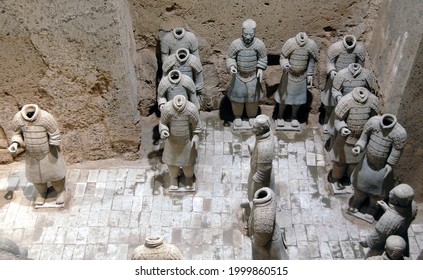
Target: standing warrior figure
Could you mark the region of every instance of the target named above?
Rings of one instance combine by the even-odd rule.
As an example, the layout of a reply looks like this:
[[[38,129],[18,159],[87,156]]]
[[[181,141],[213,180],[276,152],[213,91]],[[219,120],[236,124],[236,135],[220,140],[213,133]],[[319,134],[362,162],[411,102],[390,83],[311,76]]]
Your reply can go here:
[[[246,19],[242,25],[242,38],[235,39],[230,45],[226,59],[226,64],[227,68],[233,76],[231,88],[227,92],[232,105],[232,110],[235,118],[234,123],[234,127],[240,128],[242,125],[242,117],[245,106],[247,117],[251,120],[257,116],[258,110],[258,103],[261,98],[261,85],[263,77],[263,72],[267,67],[267,52],[264,42],[255,37],[256,23],[253,19]]]
[[[362,151],[366,151],[364,157],[357,166],[351,176],[351,181],[354,188],[353,200],[348,211],[352,213],[357,213],[362,206],[367,197],[369,200],[369,208],[367,213],[374,216],[377,209],[377,201],[386,199],[390,190],[394,187],[394,175],[392,167],[397,164],[404,148],[407,137],[406,131],[397,121],[396,117],[391,114],[385,114],[381,116],[375,116],[369,119],[366,123],[360,138],[352,150],[352,154],[359,155]]]
[[[354,88],[359,87],[365,88],[371,92],[373,86],[372,79],[370,71],[363,67],[357,63],[352,63],[348,65],[348,67],[340,70],[335,77],[333,81],[332,92],[333,100],[332,104],[336,105],[342,97],[351,92]],[[330,151],[332,145],[337,133],[334,122],[336,117],[332,110],[329,120],[325,126],[326,131],[330,136],[326,144],[327,150]]]
[[[190,54],[189,50],[185,48],[180,48],[173,54],[169,55],[167,59],[164,62],[162,67],[164,75],[168,75],[171,70],[179,70],[183,74],[187,75],[189,77],[194,81],[197,95],[202,95],[204,88],[203,67],[201,63],[199,58],[194,55]]]
[[[332,94],[332,88],[335,77],[339,71],[347,67],[352,63],[357,63],[364,67],[365,57],[365,50],[364,46],[361,42],[357,42],[356,36],[350,35],[345,35],[343,39],[331,45],[328,50],[327,57],[327,73],[326,84],[321,94],[321,101],[324,106],[325,112],[324,123],[325,125],[328,121],[332,111],[335,105],[334,100]],[[324,125],[324,132],[327,133],[326,127]]]
[[[189,190],[193,189],[194,166],[197,160],[197,153],[199,138],[199,134],[201,131],[200,116],[197,107],[192,103],[187,100],[185,96],[181,95],[176,95],[173,99],[167,102],[162,108],[159,129],[160,135],[162,140],[166,140],[163,153],[162,160],[168,167],[170,178],[170,186],[169,190],[173,191],[178,189],[179,183],[178,179],[181,167],[185,176],[185,188]]]
[[[333,81],[332,92],[333,100],[335,107],[341,97],[350,92],[357,87],[363,87],[370,91],[373,89],[373,85],[372,78],[371,74],[369,70],[363,67],[358,63],[352,63],[345,68],[339,71],[335,77]]]
[[[191,32],[179,27],[180,28],[175,28],[163,36],[160,47],[161,47],[161,57],[163,64],[170,54],[176,53],[177,49],[183,48],[188,49],[190,53],[194,55],[199,59],[200,59],[198,48],[198,40],[196,36]]]
[[[48,188],[47,184],[49,181],[57,193],[56,204],[61,205],[65,203],[65,178],[67,171],[65,163],[59,151],[60,140],[61,140],[59,128],[55,118],[49,113],[41,109],[36,104],[27,104],[15,115],[12,121],[13,133],[11,140],[11,144],[8,149],[12,154],[16,153],[18,147],[24,147],[26,152],[26,164],[25,166],[26,176],[29,182],[33,183],[39,194],[34,204],[39,206],[44,204],[47,197]]]
[[[254,195],[253,199],[250,203],[251,213],[248,223],[248,232],[251,237],[252,243],[252,260],[280,260],[289,259],[286,249],[286,245],[283,239],[279,224],[276,219],[276,196],[273,190],[266,187],[264,187],[257,190]]]
[[[295,37],[288,39],[282,48],[280,58],[280,65],[283,71],[281,81],[278,89],[275,94],[275,99],[279,106],[279,113],[277,123],[277,127],[282,127],[285,125],[283,117],[285,111],[286,105],[292,105],[292,116],[291,127],[299,127],[298,117],[297,115],[299,107],[307,102],[307,87],[311,87],[313,83],[314,68],[318,55],[318,47],[314,40],[310,39],[305,32],[300,32]]]
[[[414,191],[412,187],[406,184],[399,184],[389,192],[389,202],[387,205],[383,200],[378,201],[378,205],[384,210],[384,214],[379,219],[371,233],[359,242],[364,247],[369,247],[374,250],[382,250],[386,244],[388,237],[393,235],[397,235],[404,239],[406,246],[404,255],[408,257],[409,255],[409,246],[408,229],[411,223],[415,218],[417,214],[417,207],[413,199],[414,197]]]
[[[248,146],[251,155],[250,164],[250,170],[248,182],[248,197],[249,201],[252,201],[255,192],[262,187],[268,187],[274,190],[274,184],[273,159],[275,154],[276,144],[277,142],[271,130],[270,118],[267,116],[262,114],[257,116],[254,120],[253,125],[253,132],[255,135],[255,143],[254,147]]]
[[[176,95],[182,95],[191,102],[200,110],[200,104],[198,98],[196,94],[196,87],[192,79],[188,76],[182,73],[178,70],[171,70],[166,76],[162,78],[158,86],[158,95],[157,99],[159,110],[163,107],[166,102],[173,100]]]
[[[350,177],[354,169],[363,156],[353,156],[352,149],[360,137],[366,122],[372,117],[378,115],[380,111],[380,105],[377,97],[369,92],[365,87],[356,87],[355,89],[341,98],[334,111],[335,116],[335,120],[334,124],[337,132],[332,148],[329,153],[333,166],[331,177],[336,189],[340,190],[346,188],[341,184],[341,179],[345,176]]]

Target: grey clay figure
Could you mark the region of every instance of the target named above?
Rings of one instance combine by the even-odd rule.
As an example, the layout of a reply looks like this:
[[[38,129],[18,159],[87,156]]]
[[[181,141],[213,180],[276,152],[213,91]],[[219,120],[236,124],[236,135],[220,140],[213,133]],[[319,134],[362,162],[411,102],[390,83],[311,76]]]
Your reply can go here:
[[[358,213],[367,198],[369,199],[369,205],[366,213],[372,216],[375,215],[377,208],[377,201],[386,199],[390,190],[394,187],[394,179],[393,168],[398,162],[404,148],[407,137],[406,131],[397,121],[396,117],[391,114],[385,114],[381,116],[374,116],[367,121],[360,137],[355,146],[352,150],[353,154],[358,155],[365,150],[364,156],[352,173],[351,178],[351,182],[354,188],[354,193],[352,202],[348,212],[353,213]]]
[[[161,110],[162,106],[167,102],[173,99],[177,95],[183,95],[188,100],[194,104],[200,110],[200,105],[198,97],[196,93],[196,87],[192,79],[188,76],[182,73],[178,70],[171,70],[167,75],[162,78],[158,86],[158,95],[157,100],[159,109]]]
[[[36,104],[27,104],[15,115],[12,121],[13,133],[11,140],[11,144],[8,149],[11,154],[16,153],[18,147],[24,147],[26,156],[25,169],[27,180],[33,184],[38,193],[35,203],[36,206],[40,206],[45,203],[48,193],[48,183],[50,183],[56,192],[56,196],[55,205],[63,205],[65,201],[65,180],[67,169],[59,148],[61,138],[58,125],[54,117],[49,113],[41,109]]]
[[[255,135],[255,142],[254,146],[248,146],[250,154],[250,171],[248,181],[248,198],[250,202],[253,198],[254,194],[259,188],[266,187],[274,188],[274,183],[273,158],[274,158],[277,141],[271,130],[270,118],[268,116],[261,114],[256,117],[253,122],[253,126],[252,130]]]
[[[325,109],[324,122],[324,132],[328,133],[325,125],[328,121],[332,111],[335,105],[332,93],[333,82],[338,72],[343,69],[348,67],[352,63],[357,63],[364,66],[366,52],[363,44],[357,40],[354,35],[346,35],[341,40],[336,42],[330,46],[327,52],[327,58],[326,65],[327,77],[325,87],[321,94],[321,101]]]
[[[363,154],[358,155],[354,155],[352,151],[361,135],[365,124],[370,118],[380,113],[380,105],[377,97],[369,92],[365,87],[357,87],[341,98],[336,106],[334,111],[335,119],[334,125],[336,129],[337,133],[331,149],[329,153],[333,166],[330,177],[335,189],[340,190],[345,188],[341,180],[345,177],[349,178],[357,164],[362,158]]]
[[[28,257],[28,250],[25,248],[18,246],[13,240],[3,237],[0,236],[0,260],[28,260],[27,255]]]
[[[252,200],[249,205],[251,213],[249,217],[248,226],[248,234],[251,238],[252,242],[252,260],[282,260],[289,259],[286,249],[286,246],[279,226],[276,220],[276,198],[273,190],[264,186],[256,191]]]
[[[237,39],[232,42],[229,48],[226,59],[226,67],[233,76],[231,86],[228,92],[228,97],[231,102],[234,119],[234,129],[242,129],[242,117],[245,106],[246,114],[250,121],[258,115],[258,104],[261,98],[261,85],[263,78],[263,73],[267,66],[267,52],[264,42],[255,37],[256,23],[251,19],[246,19],[242,25],[242,38]],[[250,124],[245,127],[251,129]]]
[[[145,243],[143,245],[136,247],[131,257],[131,260],[182,260],[182,255],[179,249],[175,246],[171,244],[165,242],[163,237],[155,236],[150,236],[145,239]]]
[[[384,252],[380,255],[372,256],[365,259],[370,260],[409,260],[410,258],[406,256],[407,252],[407,244],[403,238],[401,236],[397,235],[390,235],[386,240],[385,248]]]
[[[405,256],[409,257],[408,228],[417,215],[417,206],[413,199],[414,197],[414,190],[408,184],[400,184],[393,188],[389,193],[389,202],[387,205],[383,200],[378,201],[378,205],[383,209],[384,213],[379,219],[371,233],[365,238],[360,241],[360,244],[364,247],[368,247],[373,250],[383,250],[384,247],[389,236],[394,235],[398,235],[406,242]]]
[[[199,134],[201,131],[200,116],[197,107],[192,103],[187,100],[185,96],[181,95],[176,95],[173,99],[164,104],[162,108],[159,129],[160,135],[162,140],[166,140],[162,157],[163,163],[167,164],[170,176],[170,185],[169,190],[172,191],[178,190],[180,181],[180,169],[182,169],[185,180],[184,186],[186,190],[194,190],[194,169],[197,159],[197,153],[199,138]]]
[[[332,90],[333,104],[337,104],[340,98],[350,92],[357,87],[363,87],[372,92],[373,87],[373,83],[371,74],[369,70],[363,67],[358,63],[351,63],[345,68],[339,71],[335,77],[333,81]]]
[[[173,54],[169,55],[163,63],[162,67],[164,75],[168,75],[171,70],[179,70],[182,74],[186,75],[191,78],[194,82],[196,90],[197,95],[201,95],[204,89],[203,67],[198,57],[190,53],[188,49],[184,48],[180,48]]]
[[[373,84],[371,75],[370,71],[361,66],[359,63],[352,63],[345,68],[339,71],[335,77],[333,81],[332,90],[332,103],[335,107],[340,99],[347,94],[357,87],[362,87],[370,91],[373,89]],[[336,136],[337,132],[334,125],[335,117],[332,110],[328,121],[326,125],[325,124],[326,133],[330,134],[329,147],[333,144],[332,142]]]
[[[181,27],[178,27],[173,29],[169,32],[164,35],[160,43],[162,64],[164,63],[168,57],[172,54],[176,53],[178,49],[184,48],[189,50],[189,53],[195,55],[199,59],[200,59],[198,47],[198,40],[194,33],[188,31]]]
[[[278,89],[275,94],[275,99],[279,106],[279,112],[276,129],[283,128],[285,124],[283,117],[285,111],[286,105],[291,105],[292,109],[291,123],[290,123],[293,128],[299,128],[298,116],[297,116],[299,107],[307,102],[307,88],[312,86],[313,82],[314,68],[318,55],[318,47],[314,40],[310,39],[305,32],[300,32],[295,37],[288,39],[282,48],[280,58],[280,65],[283,71],[281,81]]]

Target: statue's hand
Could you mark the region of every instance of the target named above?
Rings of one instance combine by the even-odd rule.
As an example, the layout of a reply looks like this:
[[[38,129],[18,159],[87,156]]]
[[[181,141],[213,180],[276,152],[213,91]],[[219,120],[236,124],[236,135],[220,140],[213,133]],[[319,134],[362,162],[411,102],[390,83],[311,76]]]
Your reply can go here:
[[[307,76],[307,87],[310,88],[313,86],[313,76],[311,75],[309,76]]]
[[[257,72],[257,77],[260,83],[262,83],[263,79],[263,70],[262,69],[258,69]]]
[[[19,144],[15,142],[11,144],[8,148],[9,153],[14,154],[17,152],[18,145]]]
[[[162,140],[166,140],[169,136],[170,135],[169,132],[170,131],[164,130],[160,133],[160,137]]]
[[[386,164],[385,167],[385,173],[384,178],[385,178],[391,173],[392,169],[392,167],[388,164]]]
[[[355,156],[359,155],[361,152],[361,147],[359,146],[354,146],[356,147],[352,148],[352,154]]]
[[[235,74],[238,72],[235,66],[231,66],[230,69],[230,73],[234,75]]]
[[[282,68],[284,70],[282,71],[289,72],[290,72],[291,68],[290,64],[288,63],[286,64],[284,64]]]
[[[378,200],[380,201],[377,201],[377,205],[379,205],[385,212],[389,207],[386,203],[386,202],[382,200]]]
[[[345,137],[351,134],[351,132],[348,128],[342,127],[340,133],[341,131],[341,136]]]
[[[330,72],[330,76],[332,80],[336,77],[337,73],[334,69],[333,71]]]
[[[192,147],[196,149],[198,149],[199,141],[199,137],[196,133],[195,135],[193,135],[191,142],[192,140]]]

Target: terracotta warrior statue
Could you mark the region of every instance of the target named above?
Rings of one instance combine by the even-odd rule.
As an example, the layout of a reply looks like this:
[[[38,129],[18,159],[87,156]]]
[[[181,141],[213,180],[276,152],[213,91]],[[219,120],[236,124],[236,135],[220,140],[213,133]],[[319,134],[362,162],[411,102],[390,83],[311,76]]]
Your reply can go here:
[[[0,236],[0,260],[28,260],[28,250],[25,248],[19,246],[12,240],[11,239]]]
[[[291,127],[299,127],[298,117],[297,115],[299,107],[307,102],[307,88],[312,86],[313,82],[314,68],[318,55],[318,47],[314,40],[310,39],[305,32],[300,32],[294,37],[287,40],[282,48],[280,58],[280,65],[283,71],[283,73],[279,87],[275,94],[275,99],[279,106],[279,113],[277,123],[277,127],[281,127],[285,126],[283,116],[285,111],[286,105],[292,105]]]
[[[191,102],[187,100],[185,96],[181,95],[176,95],[173,99],[164,104],[161,111],[161,116],[159,126],[160,135],[162,140],[166,140],[162,157],[163,163],[167,164],[170,176],[170,186],[169,190],[177,190],[179,185],[179,176],[181,167],[185,178],[185,189],[193,189],[194,171],[194,167],[197,160],[197,153],[199,138],[199,134],[201,131],[200,116],[197,107]]]
[[[284,260],[289,259],[280,228],[276,220],[276,197],[273,190],[264,186],[256,191],[252,200],[249,205],[251,213],[249,217],[248,226],[248,234],[251,238],[252,242],[252,260]]]
[[[257,116],[258,112],[258,104],[261,98],[261,85],[264,71],[267,67],[267,52],[264,42],[255,37],[256,23],[253,19],[246,19],[242,25],[242,38],[237,39],[232,42],[229,48],[226,59],[226,65],[233,77],[231,87],[228,91],[228,96],[231,103],[234,116],[234,128],[240,128],[242,125],[242,116],[245,108],[247,117],[251,120]]]
[[[182,95],[188,100],[194,104],[200,110],[200,104],[196,92],[196,87],[192,79],[188,76],[182,73],[178,70],[171,70],[166,76],[162,78],[158,86],[158,95],[157,99],[159,110],[162,110],[162,106],[167,102],[173,99],[176,95]]]
[[[367,213],[374,216],[377,208],[377,201],[386,199],[390,190],[394,187],[394,177],[393,168],[398,162],[404,148],[407,137],[406,131],[397,121],[396,117],[391,114],[385,114],[381,116],[375,116],[369,119],[366,123],[359,139],[352,150],[353,154],[358,155],[365,150],[364,156],[351,175],[351,182],[354,188],[354,195],[349,211],[353,213],[358,212],[367,198],[369,199],[369,205]]]
[[[406,256],[407,252],[407,244],[403,238],[401,236],[397,235],[391,235],[386,239],[385,248],[385,249],[382,255],[372,256],[365,259],[370,260],[409,260],[410,258]]]
[[[337,132],[332,148],[329,153],[333,166],[330,177],[336,189],[340,190],[345,188],[341,181],[345,176],[349,178],[357,164],[362,159],[363,154],[357,155],[353,155],[352,151],[361,135],[366,122],[372,117],[380,114],[380,105],[377,97],[369,92],[365,87],[357,87],[341,98],[336,106],[334,111],[335,119],[334,125]]]
[[[171,244],[165,242],[163,237],[154,236],[150,236],[145,239],[145,243],[143,245],[136,247],[132,255],[131,260],[182,260],[182,255],[179,249],[175,246]]]
[[[277,143],[277,141],[271,130],[270,118],[268,116],[261,114],[254,119],[252,131],[255,135],[255,142],[254,146],[248,146],[250,153],[250,170],[248,182],[248,198],[250,202],[253,198],[254,194],[259,188],[266,187],[274,188],[274,174],[272,166],[274,156]]]
[[[371,74],[369,70],[363,67],[358,63],[351,63],[345,68],[340,70],[335,77],[333,81],[332,90],[333,101],[336,106],[340,98],[350,92],[357,87],[363,87],[370,91],[373,89],[373,85],[372,78]]]
[[[188,49],[189,53],[195,55],[199,60],[200,58],[198,48],[198,40],[194,33],[188,31],[180,27],[178,27],[171,30],[171,32],[166,33],[161,40],[160,49],[161,47],[161,57],[163,64],[168,57],[172,54],[176,53],[178,49],[183,48]]]
[[[58,125],[54,117],[49,113],[41,109],[36,104],[27,104],[15,115],[12,121],[13,133],[11,140],[11,144],[8,149],[11,154],[16,153],[18,147],[25,147],[26,159],[25,169],[27,178],[29,182],[33,183],[35,188],[39,192],[34,205],[39,206],[44,204],[47,197],[48,187],[49,182],[57,193],[56,204],[60,205],[65,203],[65,180],[67,169],[63,158],[60,153],[60,144],[61,138]]]
[[[408,229],[411,223],[415,218],[417,214],[417,207],[413,199],[414,197],[414,190],[408,184],[399,184],[389,192],[389,203],[387,204],[382,200],[377,203],[385,212],[379,219],[371,233],[365,238],[360,241],[360,244],[364,247],[376,250],[383,250],[388,237],[392,235],[399,235],[406,243],[406,251],[404,255],[408,257],[409,255]]]
[[[364,45],[360,42],[358,42],[355,36],[351,35],[346,35],[341,40],[336,42],[329,47],[327,54],[327,59],[326,66],[327,75],[326,84],[324,89],[321,94],[321,101],[325,109],[324,124],[328,122],[330,116],[333,109],[336,104],[334,104],[334,100],[332,94],[333,81],[335,77],[340,70],[345,68],[352,63],[357,63],[364,67],[365,58],[365,54],[366,56]],[[324,127],[325,134],[327,133],[325,125]]]
[[[189,77],[194,81],[197,95],[201,95],[204,89],[203,67],[198,57],[190,53],[188,49],[184,48],[180,48],[174,53],[168,56],[166,60],[164,61],[162,66],[164,75],[168,75],[171,70],[178,70]]]
[[[339,101],[340,98],[350,92],[357,87],[361,87],[365,88],[370,91],[373,89],[372,79],[370,71],[366,69],[357,63],[353,63],[348,65],[348,67],[340,70],[335,77],[333,81],[332,92],[333,101],[332,103],[335,107]],[[329,141],[334,141],[337,132],[334,125],[335,116],[332,110],[327,123],[325,126],[326,131],[331,137]],[[333,143],[329,142],[328,144],[329,150]]]

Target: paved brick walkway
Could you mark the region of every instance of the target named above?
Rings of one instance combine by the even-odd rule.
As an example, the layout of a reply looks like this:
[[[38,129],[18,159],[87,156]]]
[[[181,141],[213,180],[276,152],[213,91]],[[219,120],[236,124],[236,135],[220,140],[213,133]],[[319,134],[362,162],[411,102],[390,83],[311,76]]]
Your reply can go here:
[[[232,133],[230,127],[224,127],[216,112],[201,112],[205,127],[199,150],[199,161],[196,172],[197,191],[193,193],[170,193],[161,185],[167,182],[166,166],[160,162],[160,145],[154,146],[151,141],[153,116],[144,121],[142,145],[146,155],[139,161],[119,164],[104,162],[81,164],[69,166],[67,180],[68,200],[64,209],[34,209],[34,188],[25,178],[22,162],[0,167],[0,234],[29,249],[29,257],[38,260],[60,259],[64,260],[93,259],[121,260],[130,258],[134,248],[142,243],[147,235],[164,235],[167,241],[179,247],[185,259],[251,259],[251,241],[242,231],[240,202],[247,197],[247,180],[249,172],[249,157],[246,142],[255,141],[251,133]],[[309,124],[303,124],[302,133],[278,132],[278,154],[274,161],[278,200],[277,219],[285,234],[290,259],[362,259],[366,252],[357,242],[370,231],[374,226],[344,214],[350,195],[332,195],[325,177],[330,167],[323,144],[321,126],[314,120],[318,117],[311,114]],[[415,259],[423,247],[423,224],[420,212],[409,230],[411,251],[411,257]],[[9,189],[14,191],[13,200],[7,200],[2,197]]]

